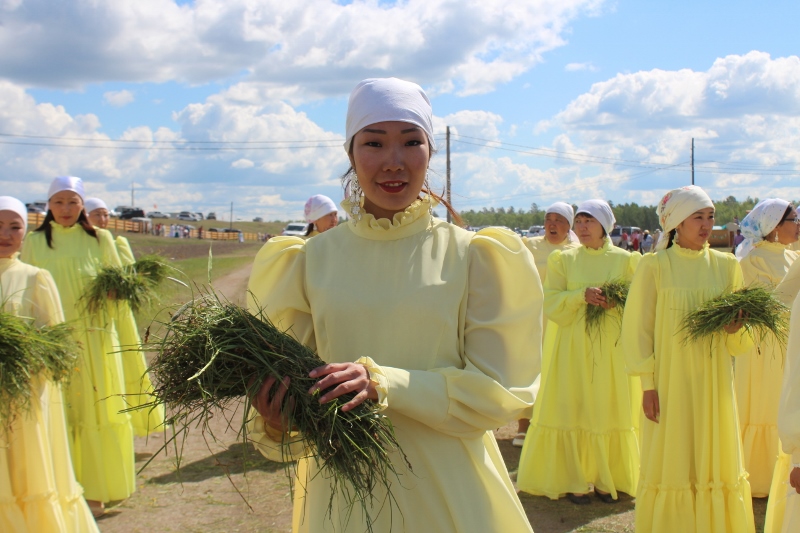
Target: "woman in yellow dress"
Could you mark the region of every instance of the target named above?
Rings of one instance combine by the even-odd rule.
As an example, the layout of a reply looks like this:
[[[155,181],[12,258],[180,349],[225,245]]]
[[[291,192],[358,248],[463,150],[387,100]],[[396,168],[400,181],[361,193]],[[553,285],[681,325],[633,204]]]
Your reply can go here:
[[[574,220],[574,211],[572,206],[564,202],[556,202],[546,209],[544,222],[545,234],[537,237],[523,238],[523,241],[531,252],[542,283],[545,284],[548,257],[555,250],[565,250],[580,247],[578,236],[571,230]],[[541,373],[534,385],[536,391],[541,389],[555,342],[557,325],[544,316],[543,321],[543,340]],[[512,441],[512,445],[522,447],[530,422],[530,415],[518,420],[518,433]]]
[[[793,533],[800,530],[800,298],[796,298],[792,307],[790,331],[778,418],[778,429],[783,453],[780,460],[786,463],[779,476],[776,466],[776,478],[773,482],[773,490],[770,495],[764,533]],[[770,510],[779,503],[780,513],[770,515]]]
[[[531,389],[538,370],[528,362],[539,359],[542,292],[532,257],[516,233],[493,227],[474,234],[431,216],[436,201],[425,184],[429,161],[435,147],[430,101],[417,84],[392,78],[364,80],[352,91],[348,107],[345,148],[352,164],[344,179],[349,182],[351,195],[342,205],[352,219],[310,240],[282,236],[270,240],[257,255],[249,285],[257,305],[264,308],[270,319],[316,351],[327,364],[310,372],[323,403],[350,391],[357,394],[344,410],[369,398],[381,407],[390,420],[410,466],[395,452],[389,452],[399,475],[390,498],[378,487],[371,512],[375,531],[457,533],[497,531],[532,532],[491,431],[519,418],[533,404]],[[267,397],[276,380],[267,379],[254,402],[260,414],[251,421],[249,436],[265,456],[281,461],[287,452],[299,459],[292,526],[294,532],[364,532],[367,524],[357,507],[349,516],[349,506],[318,471],[317,463],[301,449],[280,446],[285,432],[280,410],[286,388],[278,386],[271,401]]]
[[[16,416],[9,426],[0,430],[0,531],[11,533],[96,533],[98,529],[85,500],[81,486],[76,482],[69,451],[63,402],[59,386],[41,377],[32,377],[33,391],[29,410]],[[5,312],[30,318],[36,326],[54,325],[63,321],[63,314],[57,289],[51,276],[47,271],[22,263],[17,259],[27,228],[27,214],[25,206],[15,198],[4,196],[0,198],[0,301]]]
[[[536,407],[521,455],[517,483],[520,490],[554,499],[567,495],[574,504],[589,504],[590,483],[597,497],[607,503],[616,502],[620,491],[634,496],[637,484],[639,459],[637,437],[633,414],[640,397],[638,386],[626,373],[620,338],[620,309],[610,308],[599,287],[605,282],[620,279],[630,281],[641,257],[614,246],[608,236],[615,222],[611,207],[603,200],[590,200],[580,204],[575,217],[575,229],[582,247],[550,253],[545,286],[545,315],[558,326],[554,352],[548,367],[546,380],[536,400]],[[607,310],[596,331],[587,331],[585,316],[588,305],[600,306]]]
[[[681,329],[685,315],[707,300],[743,286],[741,268],[733,255],[709,249],[708,242],[714,222],[714,204],[703,190],[693,185],[668,192],[656,207],[663,232],[654,252],[643,257],[630,288],[623,319],[623,340],[629,373],[641,379],[643,393],[641,430],[641,465],[635,517],[637,533],[750,533],[755,530],[750,489],[743,463],[733,387],[731,356],[745,353],[752,345],[752,340],[737,320],[710,340],[687,343]]]
[[[29,235],[21,256],[22,261],[49,271],[58,287],[67,321],[75,325],[74,336],[82,347],[76,370],[64,392],[70,445],[76,477],[83,487],[86,498],[95,514],[101,513],[104,503],[126,499],[135,491],[133,432],[129,415],[119,412],[128,407],[121,395],[125,392],[121,357],[112,343],[116,336],[112,315],[102,312],[90,315],[81,300],[88,282],[104,265],[117,266],[121,264],[112,236],[108,231],[92,227],[85,216],[83,182],[77,177],[58,177],[52,182],[48,195],[48,212],[42,225]]]
[[[334,227],[338,224],[338,211],[335,204],[329,197],[322,195],[314,195],[308,199],[305,205],[304,213],[308,226],[305,237],[309,238],[324,232]]]
[[[114,349],[121,353],[125,385],[125,401],[131,408],[152,402],[151,392],[153,388],[147,369],[148,365],[144,353],[141,348],[141,340],[137,324],[130,306],[127,302],[119,302],[112,309],[115,313],[115,323],[118,339],[114,344]],[[154,407],[129,412],[135,436],[146,436],[151,433],[164,431],[165,416],[163,404]],[[90,222],[94,227],[106,230],[109,224],[109,211],[104,201],[98,198],[86,198],[84,209]],[[136,262],[128,239],[120,235],[116,237],[115,243],[122,265],[131,265]]]
[[[784,365],[785,352],[773,335],[769,335],[760,346],[755,346],[746,354],[737,357],[735,369],[735,385],[745,468],[748,473],[753,497],[767,497],[779,448],[779,441],[777,433],[777,419]],[[745,286],[756,285],[772,288],[780,283],[799,254],[786,247],[797,241],[800,235],[797,214],[790,202],[778,199],[767,199],[758,203],[742,221],[740,227],[745,239],[737,248],[736,255],[740,260]]]

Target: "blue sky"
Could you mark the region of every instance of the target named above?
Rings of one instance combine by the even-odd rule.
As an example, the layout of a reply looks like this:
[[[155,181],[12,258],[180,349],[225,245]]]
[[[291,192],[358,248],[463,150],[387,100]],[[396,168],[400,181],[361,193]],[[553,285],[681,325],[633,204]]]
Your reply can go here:
[[[42,198],[53,175],[69,174],[84,177],[89,192],[115,205],[129,202],[131,181],[136,183],[138,199],[146,209],[226,212],[231,200],[242,218],[300,219],[305,198],[317,192],[341,199],[338,175],[348,166],[341,144],[348,91],[363,77],[393,75],[419,82],[432,96],[437,134],[450,124],[453,134],[453,192],[456,209],[540,205],[598,197],[618,202],[654,203],[667,189],[688,183],[690,140],[695,137],[696,181],[715,198],[756,196],[800,199],[800,61],[794,33],[800,10],[799,2],[606,2],[601,0],[341,2],[310,0],[291,4],[270,0],[139,1],[135,4],[78,0],[54,8],[45,0],[21,0],[3,5],[0,31],[0,123],[0,150],[7,165],[0,177],[4,191],[28,202]],[[434,185],[443,186],[444,149],[432,161]]]

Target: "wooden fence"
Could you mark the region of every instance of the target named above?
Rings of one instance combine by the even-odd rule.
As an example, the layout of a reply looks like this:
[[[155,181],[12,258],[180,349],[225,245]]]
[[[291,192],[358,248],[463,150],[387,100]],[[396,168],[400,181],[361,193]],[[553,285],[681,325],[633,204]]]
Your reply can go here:
[[[119,233],[127,232],[132,233],[143,233],[156,235],[158,225],[153,224],[152,222],[123,220],[116,218],[110,218],[107,229],[114,232]],[[203,230],[201,238],[199,228],[190,229],[187,236],[186,232],[182,230],[183,225],[177,225],[180,229],[178,232],[180,237],[193,238],[199,238],[211,240],[230,240],[235,241],[239,239],[239,232],[223,232]],[[42,224],[46,215],[35,213],[28,213],[28,226],[30,231]],[[242,234],[245,241],[256,241],[265,240],[265,234],[261,233],[255,233],[243,232]],[[175,238],[174,234],[170,234],[171,225],[163,224],[159,235],[164,237]]]

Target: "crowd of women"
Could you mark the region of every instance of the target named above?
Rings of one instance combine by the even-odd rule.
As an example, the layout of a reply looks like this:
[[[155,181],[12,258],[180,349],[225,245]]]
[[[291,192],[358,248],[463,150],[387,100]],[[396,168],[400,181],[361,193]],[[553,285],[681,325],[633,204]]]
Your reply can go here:
[[[417,84],[392,78],[362,80],[349,96],[344,147],[351,166],[342,178],[348,222],[339,226],[336,206],[327,196],[312,196],[304,208],[309,227],[304,237],[274,237],[257,253],[249,285],[249,306],[315,350],[326,363],[310,372],[320,403],[350,394],[345,411],[369,399],[390,419],[402,452],[388,449],[398,480],[389,488],[378,488],[361,509],[333,481],[322,475],[312,452],[299,445],[285,411],[288,379],[267,378],[253,401],[248,437],[268,459],[297,461],[293,519],[294,532],[347,531],[532,532],[492,431],[517,420],[516,444],[523,446],[516,483],[521,491],[554,499],[568,497],[575,505],[615,503],[622,492],[635,497],[637,532],[754,532],[752,497],[770,497],[766,531],[776,533],[800,526],[800,506],[790,494],[800,485],[800,360],[800,311],[793,315],[788,352],[773,337],[756,344],[739,316],[707,342],[686,343],[680,324],[688,311],[726,291],[757,283],[770,286],[789,304],[800,289],[800,263],[788,246],[799,239],[797,212],[786,200],[762,201],[742,222],[743,242],[735,255],[708,248],[714,217],[714,203],[695,185],[669,191],[656,206],[662,233],[652,253],[631,253],[611,244],[614,212],[606,201],[592,198],[574,207],[559,201],[546,210],[545,235],[526,240],[503,228],[487,228],[475,233],[462,229],[458,215],[428,184],[428,166],[435,149],[430,100]],[[152,430],[164,421],[162,411],[137,420],[124,413],[120,391],[146,393],[150,382],[130,379],[145,372],[141,355],[127,359],[116,347],[138,345],[132,318],[124,307],[107,316],[88,316],[78,303],[84,284],[100,267],[133,260],[129,248],[103,230],[103,204],[86,199],[78,178],[58,178],[52,183],[47,220],[28,237],[20,259],[15,258],[25,232],[23,206],[7,196],[0,203],[0,270],[5,308],[43,324],[72,320],[83,350],[73,379],[63,394],[44,382],[34,414],[15,420],[0,466],[0,518],[21,531],[93,531],[80,490],[96,512],[101,503],[125,498],[134,490],[132,434]],[[631,283],[624,309],[608,298],[601,288],[608,281]],[[31,434],[47,459],[47,472],[27,458]],[[449,209],[456,224],[447,223],[431,215],[437,203]],[[585,316],[590,305],[603,309],[603,319],[590,327]],[[42,529],[36,521],[53,518],[62,529]]]
[[[123,301],[92,313],[80,300],[88,283],[104,267],[134,263],[134,256],[125,237],[114,238],[106,229],[109,210],[100,199],[86,198],[81,178],[58,177],[52,182],[48,195],[48,210],[44,222],[26,237],[27,211],[19,200],[6,196],[0,197],[0,300],[3,310],[31,320],[36,325],[53,325],[67,320],[80,353],[65,388],[36,377],[32,382],[32,405],[26,413],[18,413],[0,435],[0,532],[98,532],[94,518],[104,513],[104,503],[127,499],[135,491],[134,436],[163,430],[164,412],[161,406],[126,414],[125,409],[148,402],[151,384],[145,373],[146,365],[133,312]]]

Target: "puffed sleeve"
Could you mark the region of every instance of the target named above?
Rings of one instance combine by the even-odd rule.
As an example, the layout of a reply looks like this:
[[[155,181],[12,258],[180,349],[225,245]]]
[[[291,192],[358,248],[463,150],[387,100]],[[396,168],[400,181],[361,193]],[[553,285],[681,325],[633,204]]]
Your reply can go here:
[[[784,452],[791,455],[793,464],[800,464],[800,298],[796,298],[792,307],[789,339],[787,347],[787,353],[783,377],[783,386],[780,400],[777,425],[781,443]]]
[[[100,229],[96,229],[102,257],[103,266],[110,266],[115,267],[122,266],[119,254],[118,255],[116,244],[110,232]]]
[[[267,242],[256,256],[248,286],[248,309],[255,314],[261,308],[276,326],[285,330],[299,341],[312,349],[316,349],[316,345],[310,308],[306,293],[305,278],[305,240],[295,237],[275,237]],[[265,457],[274,461],[287,461],[296,459],[304,454],[305,449],[297,434],[277,431],[266,425],[262,417],[252,408],[247,426],[248,437]]]
[[[626,359],[626,369],[629,374],[640,377],[643,391],[655,389],[654,380],[655,357],[654,346],[656,305],[658,294],[658,262],[657,255],[647,255],[641,259],[632,280],[625,306],[623,317],[622,332],[623,346]]]
[[[37,326],[41,326],[45,325],[50,326],[64,322],[64,315],[59,293],[52,276],[49,271],[40,268],[35,277],[34,285],[32,293],[32,303]]]
[[[775,291],[777,296],[782,302],[788,306],[791,306],[800,291],[800,260],[796,260],[790,267],[784,278],[777,286]]]
[[[568,326],[581,315],[586,304],[585,299],[585,289],[573,290],[567,290],[567,275],[562,252],[557,250],[549,255],[547,262],[547,275],[544,288],[544,312],[548,319],[561,326]]]
[[[115,242],[119,257],[123,265],[131,265],[135,263],[135,257],[133,253],[130,245],[128,239],[122,236],[118,236],[115,241]]]
[[[452,367],[428,370],[411,370],[381,367],[387,390],[386,399],[389,410],[399,412],[445,434],[461,438],[473,438],[523,416],[535,400],[533,384],[541,366],[542,306],[543,297],[541,283],[531,255],[518,236],[507,230],[487,227],[472,238],[468,252],[469,270],[468,293],[464,321],[462,368]]]

